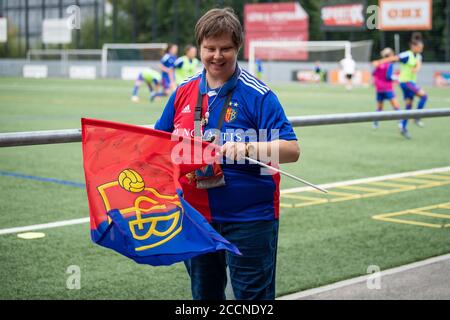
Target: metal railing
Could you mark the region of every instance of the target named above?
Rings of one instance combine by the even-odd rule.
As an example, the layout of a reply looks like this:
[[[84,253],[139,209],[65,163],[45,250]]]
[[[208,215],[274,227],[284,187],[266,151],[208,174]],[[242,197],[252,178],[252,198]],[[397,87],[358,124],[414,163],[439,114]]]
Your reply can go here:
[[[436,117],[446,117],[450,116],[450,107],[443,109],[414,110],[406,111],[391,111],[377,112],[351,113],[331,114],[306,116],[288,117],[293,126],[300,127],[324,125],[341,124],[355,123],[375,121],[382,121],[406,119],[412,119]],[[29,145],[50,144],[76,142],[81,142],[81,129],[67,129],[63,130],[38,131],[26,132],[22,132],[0,133],[0,147],[24,146]],[[144,127],[153,127],[152,125]]]

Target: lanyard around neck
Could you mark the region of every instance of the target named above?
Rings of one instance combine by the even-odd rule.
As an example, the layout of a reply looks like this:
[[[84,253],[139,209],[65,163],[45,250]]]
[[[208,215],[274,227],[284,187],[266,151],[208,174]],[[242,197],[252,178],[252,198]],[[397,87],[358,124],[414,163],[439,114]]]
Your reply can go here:
[[[200,88],[198,88],[198,95],[194,116],[194,134],[197,138],[202,136],[201,126],[202,128],[202,101],[203,99]],[[223,105],[217,128],[220,131],[222,127],[224,118],[226,113],[226,111],[232,96],[233,90],[230,90],[226,97],[226,98]]]

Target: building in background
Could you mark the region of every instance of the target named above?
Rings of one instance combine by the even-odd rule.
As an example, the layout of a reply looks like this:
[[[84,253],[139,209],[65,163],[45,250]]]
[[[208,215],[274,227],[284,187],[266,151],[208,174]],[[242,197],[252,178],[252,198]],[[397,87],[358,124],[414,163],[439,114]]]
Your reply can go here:
[[[85,21],[92,21],[94,44],[98,45],[100,24],[101,22],[105,21],[105,13],[107,8],[112,5],[106,0],[0,0],[0,16],[2,16],[7,20],[8,28],[8,38],[7,47],[4,53],[7,56],[24,56],[29,48],[45,48],[49,46],[43,42],[43,26],[45,20],[64,19],[69,19],[71,15],[70,6],[76,6],[80,9],[79,18]],[[71,33],[72,38],[70,42],[72,48],[79,48],[81,42],[79,29],[74,29]]]

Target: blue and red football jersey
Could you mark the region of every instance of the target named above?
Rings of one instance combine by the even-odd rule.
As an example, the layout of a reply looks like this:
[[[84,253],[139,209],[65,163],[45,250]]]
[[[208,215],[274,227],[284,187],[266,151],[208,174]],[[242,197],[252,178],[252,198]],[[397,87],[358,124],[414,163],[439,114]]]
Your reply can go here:
[[[171,55],[170,53],[166,53],[161,59],[160,62],[163,66],[169,69],[172,68],[173,70],[177,58],[175,55]],[[168,73],[164,71],[161,72],[163,82],[167,82],[170,86],[170,78]]]
[[[266,85],[244,70],[237,66],[235,73],[221,88],[212,89],[208,88],[204,71],[184,81],[171,96],[160,118],[155,125],[155,129],[171,132],[184,136],[194,136],[194,113],[197,102],[199,91],[202,95],[202,114],[205,114],[208,104],[210,104],[210,113],[209,120],[204,129],[204,137],[211,130],[216,129],[228,94],[232,91],[231,98],[228,104],[221,130],[223,143],[230,141],[249,141],[297,140],[296,136],[277,97]],[[225,178],[226,186],[207,189],[197,189],[184,176],[180,181],[182,185],[185,198],[211,222],[229,222],[279,219],[279,186],[280,178],[279,174],[271,175],[260,175],[261,167],[253,164],[225,164],[221,165]],[[251,139],[251,135],[239,134],[243,132],[253,132],[255,140]],[[264,129],[267,134],[261,133],[258,129]]]

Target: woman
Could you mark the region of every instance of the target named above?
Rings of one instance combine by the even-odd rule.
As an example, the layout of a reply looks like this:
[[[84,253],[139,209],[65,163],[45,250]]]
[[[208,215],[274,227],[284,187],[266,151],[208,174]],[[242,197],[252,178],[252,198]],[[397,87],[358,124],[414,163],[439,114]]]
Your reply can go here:
[[[372,62],[375,67],[383,63],[398,61],[400,62],[400,73],[399,78],[400,86],[403,92],[404,99],[406,106],[406,110],[412,110],[413,100],[415,96],[419,96],[418,109],[424,109],[428,97],[425,91],[417,85],[417,76],[422,64],[422,57],[421,53],[423,52],[424,45],[420,34],[416,33],[412,37],[410,44],[410,50],[403,52],[397,55]],[[408,119],[403,119],[401,127],[401,133],[406,139],[410,139],[410,138],[407,128]],[[416,119],[415,122],[419,127],[423,127],[423,123],[420,119]]]
[[[393,73],[393,63],[388,62],[378,65],[373,72],[374,82],[376,90],[377,112],[381,112],[383,110],[384,100],[389,100],[390,103],[393,109],[397,111],[401,109],[395,95],[393,87],[393,82],[395,77]],[[394,56],[394,51],[390,48],[387,47],[381,51],[381,57],[386,58]],[[378,121],[374,121],[373,126],[376,130],[379,126]]]
[[[280,162],[296,162],[300,153],[295,134],[275,94],[264,84],[237,65],[237,57],[243,41],[242,27],[238,19],[230,8],[210,10],[198,20],[195,29],[195,35],[204,69],[202,73],[192,77],[179,86],[169,100],[160,119],[155,123],[155,128],[181,135],[200,135],[209,140],[214,132],[216,136],[215,143],[222,145],[221,154],[227,158],[224,164],[207,167],[181,179],[184,196],[211,224],[219,233],[238,247],[243,256],[239,256],[222,251],[198,256],[185,262],[190,277],[193,299],[225,300],[225,288],[227,280],[226,266],[229,265],[232,288],[237,299],[275,299],[275,273],[278,231],[279,199],[279,175],[262,175],[260,166],[245,163],[244,156],[278,157]]]
[[[187,45],[185,49],[185,55],[181,57],[176,60],[174,65],[175,71],[175,79],[178,86],[188,78],[195,75],[198,71],[198,70],[201,65],[200,61],[197,58],[197,48],[192,45]]]
[[[161,95],[168,95],[174,91],[176,87],[175,77],[174,72],[174,65],[177,58],[178,48],[177,44],[169,44],[166,49],[163,56],[160,61],[159,66],[161,72],[162,80],[162,84],[164,91]],[[155,95],[158,96],[160,95]]]
[[[139,88],[144,82],[146,84],[149,90],[150,94],[150,101],[154,101],[153,100],[156,94],[160,92],[160,87],[162,78],[160,73],[150,68],[146,68],[140,73],[139,73],[138,77],[135,82],[133,89],[131,101],[135,102],[139,102],[139,98],[138,94]]]

